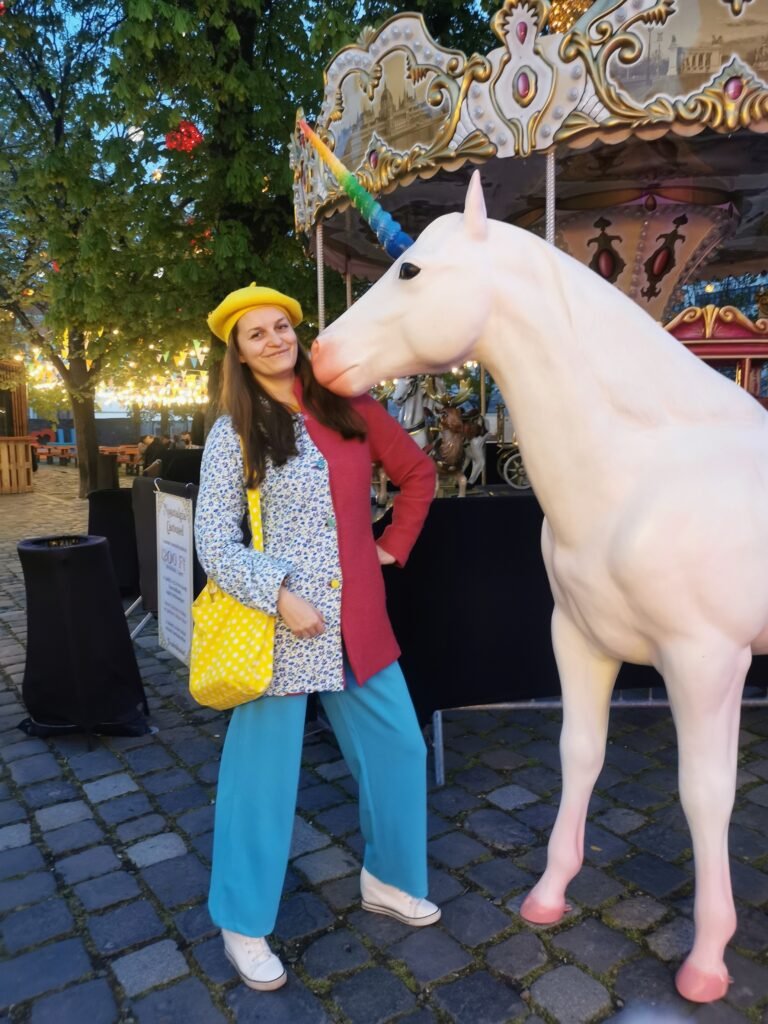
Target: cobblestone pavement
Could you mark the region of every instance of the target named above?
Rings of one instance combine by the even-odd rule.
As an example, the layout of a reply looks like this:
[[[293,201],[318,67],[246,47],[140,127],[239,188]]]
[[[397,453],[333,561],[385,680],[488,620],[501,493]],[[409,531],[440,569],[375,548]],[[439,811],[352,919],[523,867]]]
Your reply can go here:
[[[25,637],[24,589],[14,545],[23,536],[85,530],[86,503],[75,498],[75,470],[41,466],[35,494],[0,499],[0,1022],[43,1024],[218,1024],[225,1021],[246,1024],[381,1024],[391,1021],[485,1024],[635,1020],[631,1007],[649,1005],[656,1024],[684,1017],[709,1024],[768,1023],[768,710],[746,710],[741,740],[741,773],[731,833],[733,878],[740,924],[728,957],[734,980],[727,1001],[699,1009],[675,996],[672,973],[691,941],[691,845],[676,798],[674,733],[666,711],[624,710],[613,715],[607,761],[591,806],[585,867],[569,891],[575,909],[566,921],[548,930],[531,929],[516,914],[522,897],[541,868],[559,793],[558,714],[549,711],[457,713],[446,716],[447,785],[430,792],[431,895],[445,911],[440,925],[418,931],[360,910],[357,874],[361,853],[354,785],[330,733],[307,737],[293,853],[274,944],[289,966],[289,984],[278,993],[255,994],[236,981],[205,907],[217,767],[226,717],[191,704],[182,667],[157,647],[155,634],[139,637],[138,656],[157,732],[147,737],[103,739],[90,751],[84,738],[33,740],[18,731]]]

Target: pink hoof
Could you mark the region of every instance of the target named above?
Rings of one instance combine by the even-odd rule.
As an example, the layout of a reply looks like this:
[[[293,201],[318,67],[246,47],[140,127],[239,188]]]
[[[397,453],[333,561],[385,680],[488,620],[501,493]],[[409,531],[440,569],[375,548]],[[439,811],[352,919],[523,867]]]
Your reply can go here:
[[[521,905],[520,912],[521,916],[530,923],[540,925],[550,925],[558,922],[571,907],[565,902],[553,907],[545,905],[538,901],[533,894],[529,894]]]
[[[685,998],[693,1002],[704,1003],[712,1002],[722,998],[727,994],[729,985],[731,980],[726,969],[719,973],[706,972],[697,967],[687,959],[678,971],[676,977],[676,986],[679,993]]]

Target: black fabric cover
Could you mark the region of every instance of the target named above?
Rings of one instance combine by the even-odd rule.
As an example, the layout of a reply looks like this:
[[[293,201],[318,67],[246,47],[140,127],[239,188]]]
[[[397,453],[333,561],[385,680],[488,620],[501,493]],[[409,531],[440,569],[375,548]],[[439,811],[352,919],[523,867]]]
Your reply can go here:
[[[551,642],[550,627],[553,602],[539,546],[543,514],[533,495],[506,489],[506,496],[437,499],[432,505],[425,525],[405,568],[384,567],[389,615],[402,650],[401,664],[420,719],[424,723],[435,710],[561,695]],[[664,687],[661,678],[651,666],[623,665],[617,681],[617,689]],[[754,658],[746,684],[768,686],[768,657]],[[389,521],[388,515],[376,525],[378,534]]]
[[[203,448],[193,449],[164,449],[160,456],[162,463],[162,469],[160,475],[164,481],[187,483],[199,485]]]
[[[125,596],[134,597],[139,594],[139,568],[134,517],[131,490],[127,488],[92,490],[88,495],[89,508],[88,531],[89,536],[104,536],[108,541],[111,556],[121,593]]]
[[[136,534],[140,581],[140,590],[144,611],[156,615],[158,610],[157,577],[157,543],[155,491],[159,488],[164,492],[193,499],[193,508],[197,497],[198,487],[194,485],[168,481],[163,478],[137,477],[134,481],[131,491]],[[195,551],[193,567],[193,585],[196,596],[205,584],[206,578]]]
[[[73,726],[92,732],[141,731],[149,731],[138,709],[141,703],[147,713],[144,692],[106,539],[102,537],[79,536],[33,538],[19,543],[18,550],[25,581],[27,604],[27,655],[21,694],[35,726]],[[30,725],[25,731],[40,733]]]

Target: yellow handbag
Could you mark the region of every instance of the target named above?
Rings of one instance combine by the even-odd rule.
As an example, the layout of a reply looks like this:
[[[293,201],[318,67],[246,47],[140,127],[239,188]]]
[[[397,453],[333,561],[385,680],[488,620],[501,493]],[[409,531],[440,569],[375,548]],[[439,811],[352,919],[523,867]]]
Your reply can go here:
[[[275,617],[257,609],[246,606],[222,590],[210,579],[192,605],[193,630],[191,646],[189,683],[191,695],[199,703],[221,711],[258,698],[266,691],[272,681]],[[257,550],[264,550],[259,489],[247,489],[250,524],[253,546]]]

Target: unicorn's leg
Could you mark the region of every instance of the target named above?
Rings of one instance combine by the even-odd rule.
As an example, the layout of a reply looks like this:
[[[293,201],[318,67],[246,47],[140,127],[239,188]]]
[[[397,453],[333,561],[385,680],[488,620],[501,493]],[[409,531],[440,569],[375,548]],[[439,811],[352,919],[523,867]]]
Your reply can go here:
[[[566,615],[556,607],[552,622],[553,645],[560,678],[563,702],[563,722],[560,747],[563,780],[561,802],[548,847],[547,867],[542,877],[521,906],[521,915],[528,921],[538,924],[551,924],[560,919],[567,909],[565,898],[566,887],[580,869],[583,859],[585,823],[590,796],[604,761],[611,693],[621,663],[596,652]]]
[[[700,648],[665,652],[662,665],[678,737],[680,798],[692,835],[695,866],[696,889],[694,909],[695,933],[693,948],[677,974],[676,985],[681,995],[695,1002],[710,1002],[727,994],[729,978],[723,957],[725,948],[736,927],[736,917],[731,888],[728,854],[728,829],[735,793],[741,696],[745,677],[751,660],[750,650]]]

